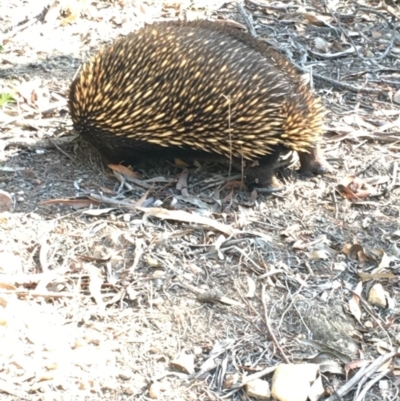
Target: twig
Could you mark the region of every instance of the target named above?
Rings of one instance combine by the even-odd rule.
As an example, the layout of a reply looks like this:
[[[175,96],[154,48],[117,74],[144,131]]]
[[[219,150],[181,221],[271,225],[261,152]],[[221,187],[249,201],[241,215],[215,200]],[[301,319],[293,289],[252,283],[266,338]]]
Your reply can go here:
[[[255,0],[247,1],[250,2],[256,6],[261,7],[264,9],[276,10],[280,11],[281,10],[287,11],[291,9],[304,9],[307,11],[315,11],[315,9],[316,8],[305,5],[301,4],[302,5],[290,4],[285,4],[279,3],[276,5],[270,5],[268,1],[267,3],[265,0],[261,2]]]
[[[371,380],[370,380],[364,388],[355,399],[354,401],[363,401],[365,396],[376,382],[377,382],[392,371],[393,370],[389,368],[384,370],[381,373]]]
[[[183,287],[196,294],[196,297],[199,302],[220,302],[227,305],[238,306],[243,307],[244,305],[237,301],[231,299],[215,292],[209,291],[203,291],[194,286],[191,285],[185,282],[183,278],[178,276],[177,279],[178,280],[177,284],[179,284]]]
[[[71,298],[75,296],[75,294],[63,292],[50,292],[52,291],[44,292],[39,292],[23,290],[0,290],[0,294],[16,294],[20,296],[27,296],[35,298],[39,297],[50,298]]]
[[[346,55],[354,53],[354,48],[349,48],[341,52],[333,53],[323,53],[317,52],[310,50],[308,50],[310,53],[320,58],[329,59],[329,60],[336,59],[338,58],[348,56]]]
[[[134,209],[136,205],[135,203],[125,202],[126,201],[121,201],[103,196],[91,193],[90,195],[89,193],[89,198],[102,203],[106,203],[120,207],[125,207],[129,208]]]
[[[34,24],[43,20],[44,10],[41,13],[26,21],[18,24],[7,32],[2,39],[6,42],[16,35],[18,32],[22,31],[27,28]]]
[[[56,141],[55,141],[48,135],[46,135],[46,137],[53,145],[58,151],[68,158],[75,164],[76,164],[76,162],[73,157],[72,157],[66,152],[59,147]]]
[[[238,3],[237,4],[237,5],[239,12],[245,21],[247,27],[252,37],[256,38],[257,36],[257,34],[253,24],[251,18],[247,12],[244,8],[242,4]]]
[[[56,138],[52,138],[51,140],[47,137],[42,139],[24,138],[6,140],[5,148],[12,146],[29,149],[47,148],[51,148],[58,145],[62,145],[67,144],[71,142],[77,138],[77,135],[72,135]]]
[[[362,92],[377,95],[381,95],[382,91],[377,89],[373,89],[365,87],[355,86],[345,83],[340,82],[334,79],[323,76],[319,74],[313,74],[313,78],[315,78],[325,82],[327,82],[338,88],[343,89],[345,89],[355,93]],[[309,72],[304,68],[294,63],[295,66],[303,72]]]
[[[240,388],[244,386],[248,383],[252,381],[263,377],[275,371],[276,370],[276,366],[272,366],[274,367],[269,367],[248,376],[244,377],[242,381],[238,383],[235,383],[232,387],[232,389],[235,389]]]
[[[391,182],[388,186],[387,190],[390,191],[396,186],[397,177],[398,171],[398,163],[396,160],[393,165],[392,181]]]
[[[256,189],[257,193],[269,194],[273,194],[277,193],[282,192],[286,189],[285,187],[275,188],[257,188],[256,186],[255,191]]]
[[[267,330],[268,333],[271,339],[277,348],[280,354],[286,363],[290,363],[289,359],[288,358],[281,347],[280,346],[273,332],[269,321],[268,312],[265,300],[265,285],[263,285],[262,288],[262,298],[261,300],[263,305],[264,311],[265,323]]]
[[[396,349],[386,354],[382,355],[375,360],[372,364],[363,366],[349,381],[331,396],[324,401],[336,401],[341,400],[341,398],[350,392],[355,386],[363,377],[363,376],[370,375],[375,372],[386,362],[394,356],[400,353],[400,349]]]

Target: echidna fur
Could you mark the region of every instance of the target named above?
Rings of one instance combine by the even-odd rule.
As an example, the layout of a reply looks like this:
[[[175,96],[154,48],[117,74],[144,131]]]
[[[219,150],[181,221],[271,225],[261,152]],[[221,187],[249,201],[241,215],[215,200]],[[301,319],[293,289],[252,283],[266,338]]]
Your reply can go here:
[[[74,127],[84,138],[98,148],[107,160],[115,162],[130,162],[153,155],[158,157],[171,152],[179,156],[200,154],[219,155],[237,162],[245,160],[251,179],[269,186],[271,173],[262,167],[273,164],[282,148],[298,151],[303,170],[322,173],[327,165],[317,147],[323,135],[322,127],[324,112],[321,101],[310,89],[290,62],[270,46],[236,29],[215,22],[202,21],[198,22],[165,22],[148,25],[98,52],[83,68],[71,86],[69,104]]]

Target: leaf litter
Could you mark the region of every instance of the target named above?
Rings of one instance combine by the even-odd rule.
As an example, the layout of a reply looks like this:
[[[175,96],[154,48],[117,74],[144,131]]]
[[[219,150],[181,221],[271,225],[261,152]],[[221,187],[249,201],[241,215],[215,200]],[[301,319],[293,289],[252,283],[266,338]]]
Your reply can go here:
[[[91,2],[79,0],[49,4],[43,0],[24,2],[10,1],[0,5],[6,28],[2,35],[0,90],[3,100],[0,112],[0,350],[2,399],[59,400],[139,399],[145,397],[180,400],[242,399],[245,395],[258,398],[267,397],[275,369],[283,364],[317,365],[327,381],[320,381],[320,375],[306,394],[312,399],[370,400],[396,396],[399,371],[398,275],[400,266],[399,141],[400,92],[398,60],[398,7],[391,1],[327,2],[247,1],[245,9],[218,1],[158,2]],[[96,152],[73,135],[66,103],[69,85],[81,61],[100,46],[153,20],[177,18],[185,14],[189,18],[218,17],[248,29],[278,48],[306,73],[312,68],[312,82],[329,110],[324,150],[336,173],[323,177],[302,178],[296,171],[296,158],[283,158],[278,177],[284,188],[279,192],[245,192],[240,175],[208,162],[189,165],[177,159],[173,165],[160,163],[147,168],[102,165]],[[297,377],[299,386],[310,385],[310,379]]]

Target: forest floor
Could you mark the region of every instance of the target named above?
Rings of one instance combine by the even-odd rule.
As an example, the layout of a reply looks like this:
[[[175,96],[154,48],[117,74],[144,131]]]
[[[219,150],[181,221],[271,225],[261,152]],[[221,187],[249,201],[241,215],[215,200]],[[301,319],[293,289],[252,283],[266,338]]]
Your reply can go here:
[[[219,1],[56,1],[52,5],[43,0],[1,2],[0,95],[0,395],[1,400],[126,400],[141,399],[192,400],[251,399],[250,376],[257,373],[263,384],[270,385],[274,367],[284,363],[318,364],[320,390],[309,399],[325,399],[336,392],[345,400],[390,400],[398,397],[400,381],[400,280],[400,10],[395,1],[245,1],[248,23],[234,3]],[[280,49],[298,65],[312,72],[314,86],[328,110],[323,150],[335,172],[317,177],[301,177],[295,155],[277,173],[284,190],[269,194],[245,191],[224,166],[199,162],[195,168],[161,163],[143,171],[104,167],[95,150],[75,137],[67,105],[69,86],[82,61],[105,44],[150,22],[184,17],[233,20],[247,28],[253,26],[259,38]],[[352,377],[355,385],[346,392],[344,387]]]

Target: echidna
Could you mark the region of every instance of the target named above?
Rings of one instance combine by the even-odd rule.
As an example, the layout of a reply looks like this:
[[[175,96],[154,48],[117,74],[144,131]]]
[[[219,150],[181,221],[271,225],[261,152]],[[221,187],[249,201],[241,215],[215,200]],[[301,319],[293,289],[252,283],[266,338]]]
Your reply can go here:
[[[270,185],[273,171],[272,165],[283,148],[298,151],[302,169],[306,172],[323,173],[329,167],[317,147],[322,135],[323,109],[320,99],[316,97],[289,61],[268,45],[234,28],[210,21],[192,22],[166,22],[149,25],[117,41],[109,47],[102,50],[84,65],[80,73],[71,86],[69,102],[74,128],[100,151],[107,160],[113,162],[134,162],[144,157],[173,155],[179,157],[220,155],[239,166],[245,161],[245,172],[249,182],[257,182],[264,187]]]

